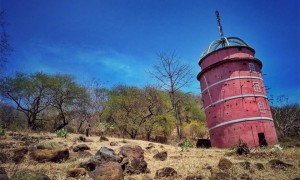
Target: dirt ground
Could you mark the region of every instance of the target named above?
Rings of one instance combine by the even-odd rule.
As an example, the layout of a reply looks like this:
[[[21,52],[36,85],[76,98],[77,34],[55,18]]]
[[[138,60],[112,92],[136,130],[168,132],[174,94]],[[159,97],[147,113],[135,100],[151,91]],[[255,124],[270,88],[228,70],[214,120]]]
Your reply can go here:
[[[181,147],[156,143],[153,143],[155,147],[149,150],[146,149],[150,142],[146,141],[138,140],[123,139],[108,137],[109,141],[100,142],[99,137],[95,136],[87,137],[94,142],[77,142],[76,139],[81,135],[77,134],[69,134],[67,138],[60,138],[56,137],[56,134],[46,133],[31,133],[26,136],[48,136],[53,137],[52,141],[60,142],[66,145],[70,150],[70,158],[64,162],[58,163],[52,163],[48,162],[44,163],[39,163],[31,159],[27,153],[24,161],[20,164],[16,164],[10,161],[5,163],[0,164],[1,167],[4,167],[9,177],[12,177],[15,172],[21,169],[29,169],[41,172],[47,175],[52,179],[62,180],[67,178],[66,172],[68,169],[78,167],[80,163],[88,160],[90,158],[77,158],[71,148],[79,144],[85,144],[91,148],[90,152],[94,155],[101,147],[107,147],[113,149],[117,154],[121,146],[130,144],[141,146],[144,150],[144,156],[150,170],[149,177],[154,178],[156,170],[166,167],[172,167],[177,171],[178,175],[176,179],[184,179],[190,175],[200,175],[205,179],[210,179],[212,173],[219,172],[221,171],[218,167],[219,160],[224,157],[228,159],[233,163],[233,167],[226,172],[239,179],[241,174],[246,173],[253,179],[272,179],[276,180],[293,179],[300,176],[300,147],[283,148],[282,152],[276,151],[270,147],[262,149],[252,149],[250,154],[241,156],[235,154],[234,150],[226,149],[215,149],[217,148],[204,149],[190,148],[187,150],[182,151]],[[277,159],[294,166],[292,167],[281,169],[272,169],[268,162],[273,159]],[[167,151],[168,155],[167,159],[164,161],[155,160],[153,157],[157,152]],[[239,163],[243,162],[247,161],[251,163],[250,169],[245,170]],[[0,144],[16,141],[7,135],[7,138],[0,140]],[[262,163],[266,169],[263,170],[258,170],[255,166],[256,163]],[[110,146],[110,142],[117,142],[118,146]],[[81,179],[92,179],[88,176],[78,178]],[[0,152],[7,152],[3,147]],[[138,179],[138,176],[132,176],[133,179]],[[10,147],[10,153],[15,147]],[[125,179],[129,179],[129,177],[125,177]]]

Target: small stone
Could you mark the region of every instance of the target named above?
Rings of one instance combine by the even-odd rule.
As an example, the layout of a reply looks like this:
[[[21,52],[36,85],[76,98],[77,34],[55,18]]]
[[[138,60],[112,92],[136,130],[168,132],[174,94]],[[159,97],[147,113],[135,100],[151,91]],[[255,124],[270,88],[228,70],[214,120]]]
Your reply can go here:
[[[140,158],[144,158],[144,151],[140,146],[134,145],[125,145],[120,148],[120,154],[125,157],[128,157],[130,159]]]
[[[67,172],[67,177],[77,177],[86,175],[87,171],[83,168],[72,168],[74,169],[69,169]]]
[[[274,160],[270,160],[269,163],[271,166],[271,168],[275,168],[282,169],[290,167],[293,167],[293,165],[285,163],[283,161],[276,159],[272,159]]]
[[[90,173],[90,176],[95,180],[120,180],[124,179],[123,172],[119,164],[120,163],[114,162],[106,162],[99,165],[94,171]]]
[[[110,142],[110,146],[118,146],[118,143],[116,142]]]
[[[149,171],[149,169],[147,167],[147,162],[142,158],[135,158],[132,160],[128,162],[130,163],[126,165],[124,173],[130,175],[135,174],[148,173]]]
[[[258,170],[264,170],[265,169],[263,164],[261,163],[256,163],[255,165]]]
[[[86,144],[80,144],[76,146],[73,148],[74,153],[75,152],[81,151],[90,150],[90,146],[89,148]]]
[[[229,160],[225,158],[221,158],[218,165],[219,169],[223,170],[227,170],[231,168],[232,166],[232,162]]]
[[[176,172],[173,168],[169,167],[165,167],[165,168],[160,169],[156,171],[155,178],[156,179],[163,178],[167,178],[165,177],[170,178],[175,178],[177,175],[177,170]]]
[[[103,136],[100,137],[100,142],[107,141],[109,141],[109,139]]]
[[[243,162],[239,163],[245,170],[250,170],[251,164],[252,163],[245,161],[247,162]]]
[[[167,152],[165,151],[158,153],[153,156],[153,158],[157,160],[164,161],[167,159]]]

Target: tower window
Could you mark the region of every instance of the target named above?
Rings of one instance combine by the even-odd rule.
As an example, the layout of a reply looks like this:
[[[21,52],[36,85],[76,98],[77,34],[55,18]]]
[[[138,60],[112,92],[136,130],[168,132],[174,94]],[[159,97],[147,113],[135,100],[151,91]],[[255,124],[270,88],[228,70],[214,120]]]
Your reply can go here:
[[[266,113],[266,110],[264,106],[264,103],[260,102],[258,102],[258,108],[261,113]]]
[[[261,92],[261,90],[258,82],[253,82],[253,88],[255,92]]]
[[[249,68],[250,72],[255,71],[255,67],[253,63],[249,63]]]

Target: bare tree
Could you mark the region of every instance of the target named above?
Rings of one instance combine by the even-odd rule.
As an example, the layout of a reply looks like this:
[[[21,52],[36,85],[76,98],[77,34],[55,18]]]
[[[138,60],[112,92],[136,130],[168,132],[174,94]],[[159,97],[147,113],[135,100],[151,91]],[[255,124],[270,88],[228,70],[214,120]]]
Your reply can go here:
[[[288,97],[284,96],[278,96],[277,99],[277,104],[276,106],[272,106],[271,109],[277,131],[280,140],[281,139],[294,136],[296,137],[300,135],[300,108],[299,104],[289,104],[288,101]]]
[[[180,89],[187,86],[191,81],[194,76],[192,73],[192,67],[186,64],[182,64],[179,57],[177,56],[175,52],[174,52],[170,54],[164,53],[160,53],[158,54],[159,60],[160,60],[158,64],[154,65],[153,64],[153,69],[150,73],[158,82],[163,90],[165,90],[170,93],[169,94],[171,100],[174,116],[175,114],[176,120],[176,125],[177,135],[180,140],[182,138],[182,134],[181,130],[182,122],[180,119],[178,112],[178,100],[179,100],[176,94]]]

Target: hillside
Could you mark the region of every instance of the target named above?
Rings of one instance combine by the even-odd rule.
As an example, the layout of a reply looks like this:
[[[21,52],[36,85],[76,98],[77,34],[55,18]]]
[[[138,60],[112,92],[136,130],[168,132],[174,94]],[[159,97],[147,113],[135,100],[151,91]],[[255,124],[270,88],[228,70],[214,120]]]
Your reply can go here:
[[[270,148],[262,149],[252,149],[250,154],[240,156],[235,154],[234,150],[222,149],[202,149],[192,148],[182,151],[181,147],[156,143],[146,141],[123,139],[108,137],[108,141],[100,142],[97,136],[88,137],[88,142],[83,142],[77,139],[82,135],[76,134],[69,134],[67,138],[57,138],[56,134],[44,133],[28,133],[24,134],[16,133],[7,133],[6,137],[1,136],[0,145],[0,169],[3,174],[3,167],[6,172],[8,177],[17,179],[25,177],[26,173],[20,175],[20,170],[29,169],[46,175],[51,179],[74,179],[67,176],[67,171],[73,168],[79,167],[80,163],[87,162],[102,147],[107,147],[115,151],[118,155],[122,146],[129,145],[133,146],[136,145],[141,147],[144,151],[144,159],[150,172],[137,175],[125,175],[124,179],[154,179],[156,175],[156,171],[165,167],[171,167],[177,172],[176,176],[169,177],[165,179],[187,179],[188,176],[202,176],[203,179],[226,179],[226,177],[230,179],[290,179],[299,178],[300,166],[300,147],[283,148],[282,152],[274,150]],[[39,162],[33,158],[33,152],[47,148],[40,145],[44,143],[54,147],[53,149],[62,149],[67,148],[69,151],[69,155],[61,161],[53,162]],[[167,156],[166,160],[162,161],[154,159],[153,156],[159,152],[167,151]],[[89,150],[74,152],[73,148],[82,144],[86,145],[91,149]],[[224,157],[230,161],[232,165],[225,164],[218,166],[220,159]],[[278,159],[288,164],[281,164],[274,161],[278,166],[272,166],[269,161],[274,159]],[[89,172],[85,175],[76,177],[75,179],[92,179]],[[0,175],[0,179],[4,179],[4,175]],[[47,150],[48,154],[44,151],[46,155],[51,154]],[[134,161],[129,159],[129,164]]]

